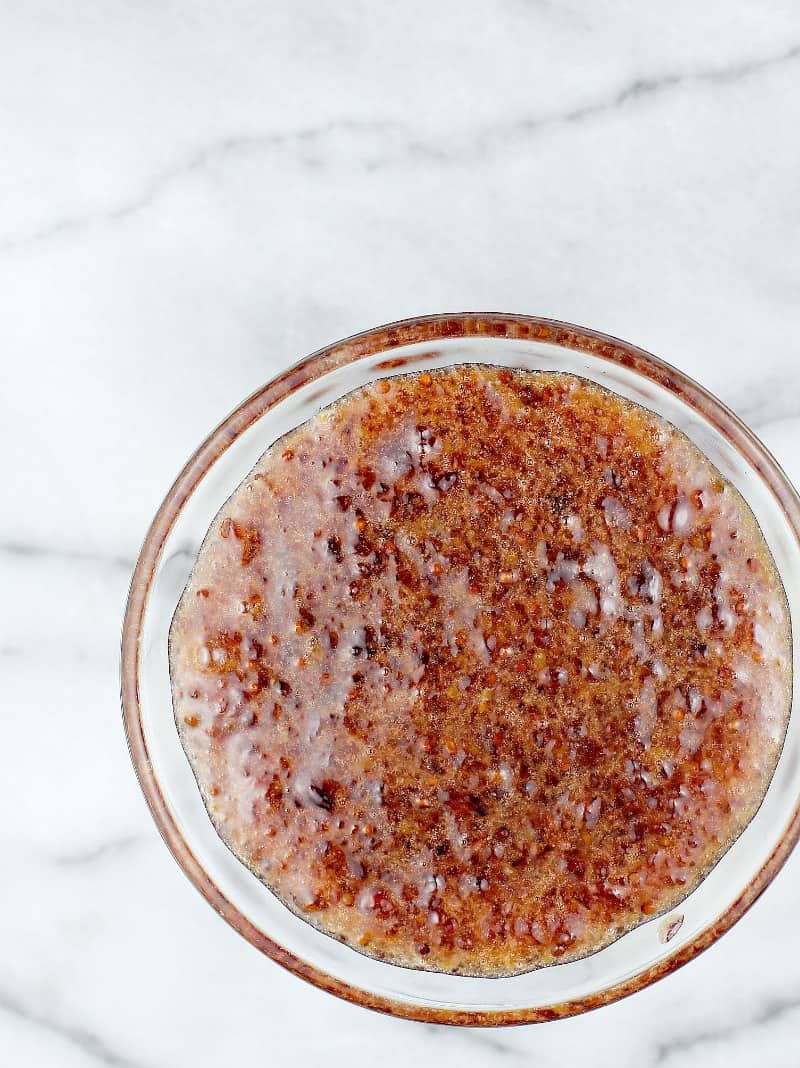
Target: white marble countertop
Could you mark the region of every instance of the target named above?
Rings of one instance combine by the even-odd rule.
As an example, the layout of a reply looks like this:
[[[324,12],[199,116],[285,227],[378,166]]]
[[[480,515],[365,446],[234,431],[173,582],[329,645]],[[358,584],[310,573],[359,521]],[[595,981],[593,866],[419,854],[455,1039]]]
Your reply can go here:
[[[381,322],[430,311],[473,309],[528,311],[586,324],[641,344],[697,377],[746,418],[800,482],[800,6],[790,0],[657,0],[499,0],[385,5],[314,0],[172,2],[0,0],[0,435],[4,458],[0,529],[2,709],[0,935],[0,1063],[11,1066],[156,1068],[247,1064],[434,1064],[699,1068],[797,1065],[800,1039],[800,854],[732,933],[689,967],[634,998],[582,1018],[543,1027],[469,1032],[396,1022],[341,1003],[291,977],[236,936],[189,885],[155,832],[129,763],[118,711],[118,639],[128,580],[146,525],[175,474],[204,433],[273,372],[326,342]]]

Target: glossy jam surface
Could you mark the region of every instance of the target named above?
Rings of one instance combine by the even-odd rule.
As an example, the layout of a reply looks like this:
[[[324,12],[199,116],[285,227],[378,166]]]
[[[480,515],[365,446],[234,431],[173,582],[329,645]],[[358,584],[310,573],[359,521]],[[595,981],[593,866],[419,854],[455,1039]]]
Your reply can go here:
[[[215,519],[172,623],[170,657],[176,722],[209,813],[222,839],[290,908],[322,930],[369,954],[413,967],[481,975],[509,974],[585,955],[676,904],[698,883],[755,813],[774,769],[789,713],[791,657],[786,599],[760,531],[743,500],[686,438],[657,417],[584,380],[569,376],[472,366],[384,379],[345,398],[271,447]]]

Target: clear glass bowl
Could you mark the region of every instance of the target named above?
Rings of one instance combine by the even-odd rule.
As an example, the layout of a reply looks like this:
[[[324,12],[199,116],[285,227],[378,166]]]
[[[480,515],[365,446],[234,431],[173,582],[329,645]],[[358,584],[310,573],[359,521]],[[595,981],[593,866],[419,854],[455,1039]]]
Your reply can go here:
[[[784,747],[767,795],[754,820],[703,882],[673,913],[644,924],[593,956],[508,978],[481,979],[415,971],[371,959],[321,933],[291,913],[222,843],[209,820],[174,725],[168,669],[167,638],[169,624],[206,531],[219,508],[273,441],[349,391],[385,375],[472,362],[574,373],[597,382],[663,416],[688,435],[745,497],[759,521],[785,585],[793,627],[795,664],[800,633],[800,500],[775,460],[749,430],[716,399],[684,375],[638,348],[589,330],[539,318],[498,314],[462,314],[423,317],[380,327],[325,348],[285,371],[241,404],[199,447],[175,482],[150,527],[132,580],[122,641],[122,701],[129,746],[136,772],[157,826],[181,868],[216,910],[253,945],[302,978],[358,1004],[408,1018],[453,1024],[482,1025],[536,1022],[580,1013],[632,993],[685,964],[729,929],[765,889],[787,858],[800,833],[800,722],[796,693]]]

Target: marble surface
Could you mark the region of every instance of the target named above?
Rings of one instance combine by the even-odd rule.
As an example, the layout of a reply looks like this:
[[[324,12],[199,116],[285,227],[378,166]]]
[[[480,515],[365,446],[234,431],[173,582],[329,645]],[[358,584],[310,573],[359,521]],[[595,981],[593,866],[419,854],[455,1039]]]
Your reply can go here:
[[[156,1068],[178,1065],[415,1063],[453,1065],[585,1063],[618,1068],[796,1066],[800,1036],[800,854],[734,931],[691,966],[634,998],[577,1020],[539,1027],[471,1033],[392,1021],[339,1002],[287,975],[234,934],[189,885],[158,838],[129,766],[118,705],[118,638],[129,576],[148,521],[188,453],[237,401],[289,362],[334,338],[408,314],[469,308],[530,311],[583,323],[635,341],[699,378],[750,422],[800,482],[800,7],[791,0],[656,0],[518,0],[324,4],[322,0],[194,2],[0,0],[0,437],[4,456],[0,518],[2,741],[0,748],[0,1064]]]

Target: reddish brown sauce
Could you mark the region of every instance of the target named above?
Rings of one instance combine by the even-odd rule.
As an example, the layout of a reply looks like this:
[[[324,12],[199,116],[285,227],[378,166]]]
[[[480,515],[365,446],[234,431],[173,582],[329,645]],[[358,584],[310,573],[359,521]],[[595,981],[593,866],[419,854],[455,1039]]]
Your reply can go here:
[[[223,508],[211,528],[172,624],[170,652],[176,721],[210,816],[224,841],[289,907],[322,930],[369,954],[414,967],[484,975],[508,974],[585,955],[676,904],[699,882],[753,816],[773,772],[788,717],[790,681],[789,625],[784,593],[760,531],[741,497],[685,438],[662,420],[581,378],[473,366],[385,379],[351,395],[272,446]]]

